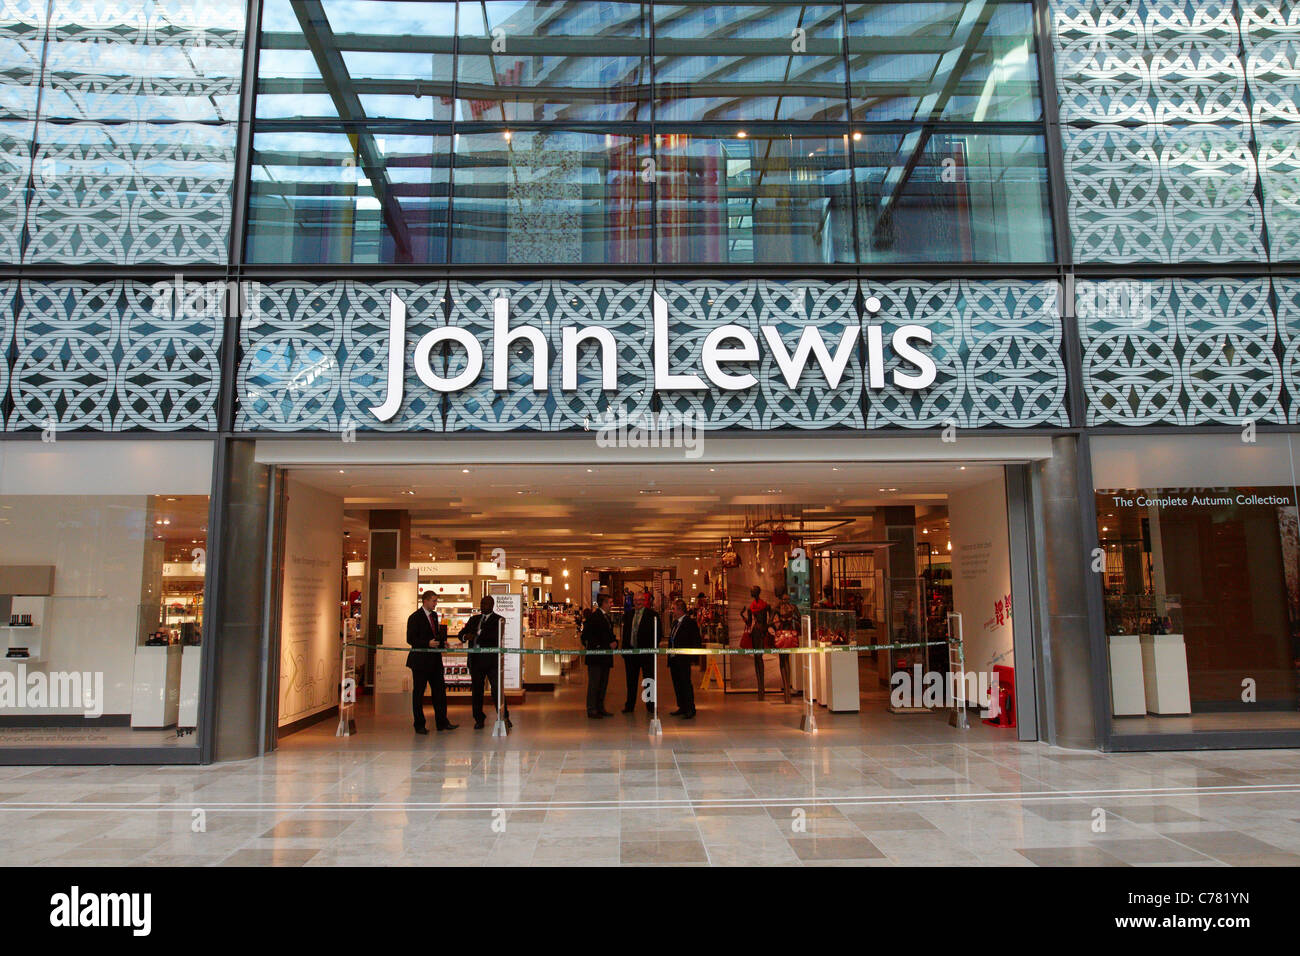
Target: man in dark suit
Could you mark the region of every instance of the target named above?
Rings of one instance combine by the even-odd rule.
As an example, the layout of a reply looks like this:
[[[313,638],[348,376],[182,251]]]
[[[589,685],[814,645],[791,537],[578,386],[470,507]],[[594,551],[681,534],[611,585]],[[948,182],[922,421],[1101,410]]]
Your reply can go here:
[[[429,687],[435,714],[435,725],[438,731],[453,730],[457,725],[450,723],[447,714],[447,704],[443,665],[441,654],[429,651],[431,647],[446,648],[446,638],[439,631],[439,618],[436,608],[438,598],[434,591],[428,590],[422,594],[422,605],[408,617],[405,641],[414,649],[407,655],[406,666],[413,672],[412,707],[415,733],[428,734],[423,705],[425,686]]]
[[[609,616],[611,600],[609,593],[603,591],[597,596],[598,604],[585,619],[580,638],[583,648],[589,650],[609,650],[619,646]],[[612,655],[589,655],[584,658],[587,669],[587,717],[594,719],[612,716],[605,708],[604,703],[611,668],[613,662]]]
[[[678,709],[672,712],[672,716],[680,716],[686,719],[694,719],[696,712],[691,670],[696,655],[668,655],[668,665]],[[702,638],[693,610],[689,609],[683,600],[679,599],[674,602],[676,617],[668,638],[669,649],[702,648]]]
[[[483,705],[485,682],[489,683],[494,702],[501,696],[499,715],[509,727],[513,727],[504,698],[504,689],[498,686],[500,655],[491,653],[470,653],[467,658],[471,681],[471,704],[476,729],[483,729],[486,717]],[[484,595],[480,603],[480,612],[472,616],[458,637],[470,647],[501,648],[505,620],[494,611],[495,602],[492,596]]]
[[[624,616],[622,645],[624,649],[636,648],[649,650],[655,648],[657,637],[657,615],[653,607],[653,596],[647,591],[642,594],[637,607],[632,614]],[[640,688],[642,677],[654,678],[654,655],[624,654],[623,658],[625,666],[627,695],[623,714],[633,713]],[[647,710],[653,717],[653,703],[647,701]]]

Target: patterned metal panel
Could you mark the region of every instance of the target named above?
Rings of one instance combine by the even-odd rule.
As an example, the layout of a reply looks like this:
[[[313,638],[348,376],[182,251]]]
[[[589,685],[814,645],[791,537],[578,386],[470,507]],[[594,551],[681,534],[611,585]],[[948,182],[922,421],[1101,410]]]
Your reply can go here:
[[[227,260],[235,143],[235,126],[77,123],[41,124],[34,170],[27,261],[74,263],[221,263]]]
[[[1253,102],[1253,117],[1257,123],[1276,121],[1290,123],[1300,122],[1300,7],[1289,0],[1271,0],[1271,2],[1247,2],[1242,5],[1242,40],[1246,53],[1245,68]]]
[[[1052,11],[1062,123],[1170,123],[1245,122],[1245,70],[1238,56],[1238,30],[1231,0],[1173,3],[1138,0],[1053,0]]]
[[[407,305],[405,356],[410,356],[419,338],[431,327],[445,325],[445,284],[420,286],[407,282],[364,283],[347,280],[330,282],[251,283],[242,294],[245,306],[240,336],[241,356],[237,385],[239,400],[235,427],[244,430],[349,432],[355,429],[386,431],[440,430],[444,425],[440,399],[418,380],[407,359],[402,408],[391,422],[379,422],[370,410],[385,402],[390,297],[395,291]]]
[[[4,399],[8,394],[10,372],[8,356],[13,337],[14,325],[13,304],[17,288],[17,282],[0,282],[0,430],[4,427],[6,417],[4,411]]]
[[[896,326],[911,323],[930,327],[935,337],[930,352],[940,370],[936,386],[918,393],[894,387],[890,378],[883,390],[868,389],[868,427],[900,426],[905,427],[1021,427],[1068,424],[1065,397],[1066,374],[1061,352],[1062,336],[1056,283],[1044,282],[954,280],[940,283],[892,283],[865,290],[883,302],[879,320],[884,324],[886,341]],[[885,365],[890,372],[900,361],[895,355]]]
[[[7,430],[56,428],[106,431],[215,429],[224,283],[188,284],[180,297],[171,283],[150,284],[121,280],[95,284],[68,281],[42,282],[25,281],[20,287],[18,316],[14,332],[16,357],[10,380],[14,407]]]
[[[244,40],[245,10],[244,0],[52,0],[41,118],[88,120],[222,122],[237,122]]]
[[[707,332],[723,324],[739,324],[759,340],[761,360],[752,367],[758,383],[749,389],[663,392],[655,406],[651,282],[551,281],[523,283],[465,283],[416,287],[399,283],[277,283],[256,287],[246,296],[252,313],[242,326],[237,429],[281,431],[415,430],[544,432],[598,428],[609,414],[637,421],[655,411],[706,429],[935,427],[951,419],[961,427],[1063,425],[1065,380],[1054,284],[1017,282],[898,283],[878,289],[887,338],[898,324],[922,324],[934,329],[939,378],[933,387],[915,396],[891,384],[864,398],[863,348],[856,348],[840,383],[832,390],[813,359],[796,388],[789,387],[760,329],[771,326],[791,353],[806,325],[818,328],[833,353],[844,328],[859,324],[856,283],[750,281],[661,283],[658,288],[668,307],[671,370],[701,374],[699,351]],[[469,331],[482,346],[483,370],[470,387],[441,396],[416,377],[412,356],[422,335],[443,323],[440,300],[447,295],[450,326]],[[549,356],[545,392],[533,392],[533,352],[526,343],[512,344],[505,391],[493,389],[493,299],[509,299],[509,327],[530,326],[540,331]],[[388,300],[395,289],[407,305],[403,406],[391,421],[380,423],[370,410],[386,398]],[[618,355],[616,389],[604,391],[596,343],[580,345],[574,390],[563,391],[562,328],[592,326],[609,331]],[[432,353],[431,370],[447,379],[465,370],[465,349],[450,344]],[[900,365],[886,342],[887,372]]]
[[[804,282],[786,283],[759,280],[733,283],[714,281],[664,282],[660,291],[667,303],[672,333],[669,360],[672,370],[694,368],[706,335],[716,326],[732,324],[745,328],[759,341],[762,360],[757,372],[758,386],[738,392],[712,388],[704,391],[664,393],[664,409],[704,424],[709,429],[742,428],[749,429],[862,427],[862,371],[860,361],[853,362],[837,389],[832,390],[818,371],[810,368],[795,390],[788,387],[760,332],[760,325],[774,325],[787,349],[793,348],[804,325],[822,328],[829,348],[834,349],[840,328],[859,322],[854,300],[857,284]]]
[[[1119,280],[1078,282],[1076,305],[1083,350],[1083,374],[1088,424],[1152,425],[1241,424],[1247,422],[1282,422],[1281,371],[1275,352],[1277,333],[1266,280],[1198,280],[1166,279],[1150,281]]]
[[[636,419],[650,414],[653,382],[651,359],[651,284],[647,282],[581,282],[547,281],[535,283],[451,284],[451,325],[470,330],[483,344],[484,370],[474,387],[448,395],[447,430],[560,430],[593,427],[608,414]],[[530,325],[542,331],[549,346],[548,393],[533,392],[532,348],[522,341],[512,345],[508,369],[509,391],[497,392],[492,388],[493,349],[493,300],[500,295],[510,300],[509,327]],[[561,389],[562,331],[564,326],[592,326],[607,329],[613,336],[618,354],[618,389],[607,393],[602,387],[597,347],[592,343],[580,347],[576,389],[565,394]],[[458,360],[445,366],[448,377],[464,370],[460,349],[455,351]]]
[[[1277,327],[1283,348],[1282,377],[1288,401],[1288,424],[1300,424],[1300,279],[1292,278],[1274,279],[1274,289],[1278,305]]]
[[[0,10],[0,66],[9,83],[0,102],[0,258],[17,262],[24,211],[30,236],[22,261],[71,263],[223,263],[227,261],[245,10],[243,0],[55,0],[49,6],[49,24],[18,0],[6,0]],[[34,116],[37,75],[41,76],[38,123],[6,121]],[[18,84],[14,71],[31,73],[26,85]],[[30,197],[23,189],[30,171],[33,180]]]
[[[1264,259],[1263,214],[1256,192],[1258,171],[1251,145],[1246,66],[1240,55],[1242,36],[1230,1],[1155,3],[1138,0],[1053,0],[1052,8],[1070,216],[1076,261],[1169,263],[1255,261]]]
[[[0,262],[15,263],[20,260],[20,239],[26,211],[26,183],[31,169],[31,148],[47,17],[46,0],[0,0]]]
[[[1107,125],[1082,129],[1064,128],[1066,172],[1075,261],[1126,262],[1259,261],[1264,257],[1261,208],[1255,194],[1256,164],[1250,149],[1247,125],[1175,127],[1151,125],[1136,127]]]

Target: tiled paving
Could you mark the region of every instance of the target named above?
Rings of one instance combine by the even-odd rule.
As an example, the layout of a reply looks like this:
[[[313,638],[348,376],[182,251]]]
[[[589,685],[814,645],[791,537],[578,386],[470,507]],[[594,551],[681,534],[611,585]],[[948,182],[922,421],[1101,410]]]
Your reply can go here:
[[[801,742],[714,749],[687,743],[559,750],[506,748],[454,749],[453,736],[423,738],[423,749],[287,747],[264,759],[196,768],[0,768],[0,860],[8,864],[119,865],[182,864],[281,865],[388,864],[816,865],[1215,866],[1239,864],[1293,866],[1300,862],[1300,787],[1292,773],[1300,759],[1295,751],[1081,754],[1015,741],[845,745]]]
[[[462,702],[451,713],[462,725],[450,734],[413,735],[403,700],[365,701],[356,737],[337,739],[330,720],[282,740],[280,750],[264,758],[202,767],[0,767],[0,863],[79,865],[654,865],[839,865],[1158,866],[1293,865],[1300,863],[1300,752],[1283,750],[1125,754],[1068,751],[1014,740],[1014,732],[974,723],[968,731],[950,729],[942,715],[889,715],[874,692],[865,695],[862,714],[818,713],[819,733],[799,732],[800,705],[713,692],[699,695],[699,718],[688,723],[665,715],[663,739],[651,741],[644,712],[596,722],[584,719],[581,681],[511,707],[516,727],[505,741],[472,729]]]

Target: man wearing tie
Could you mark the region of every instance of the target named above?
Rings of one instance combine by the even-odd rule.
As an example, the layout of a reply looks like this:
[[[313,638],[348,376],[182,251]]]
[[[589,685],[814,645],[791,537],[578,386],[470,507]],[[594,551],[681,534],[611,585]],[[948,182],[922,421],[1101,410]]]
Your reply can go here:
[[[691,671],[694,655],[668,655],[668,664],[677,706],[671,715],[693,720],[696,713]],[[676,617],[669,636],[668,645],[670,649],[701,648],[702,644],[701,634],[693,612],[682,599],[674,601]]]
[[[507,728],[512,727],[502,688],[498,686],[500,655],[489,653],[469,653],[468,660],[471,682],[471,699],[475,730],[484,728],[486,715],[483,706],[485,680],[489,683],[495,703],[501,693],[499,717],[505,721]],[[494,612],[495,601],[491,595],[484,595],[480,603],[480,612],[471,617],[458,637],[470,647],[483,647],[500,648],[504,619]]]
[[[626,649],[636,648],[649,650],[655,648],[657,633],[657,616],[652,606],[653,597],[648,591],[643,593],[636,609],[632,614],[624,617],[622,646]],[[652,654],[624,654],[623,659],[625,665],[627,696],[623,713],[628,714],[633,712],[639,692],[642,677],[654,678],[654,659]],[[647,702],[647,710],[653,717],[653,703]]]
[[[619,646],[608,614],[611,601],[609,592],[600,592],[597,598],[598,603],[584,621],[580,639],[583,648],[589,650],[609,650]],[[586,709],[588,718],[595,719],[612,716],[605,708],[604,702],[612,663],[612,655],[587,655],[585,659],[588,680]]]
[[[430,589],[422,594],[422,606],[411,614],[407,621],[406,641],[413,649],[409,654],[405,664],[413,672],[412,707],[415,733],[428,734],[423,707],[423,697],[427,684],[434,707],[435,725],[438,731],[454,730],[457,725],[450,723],[447,714],[447,704],[443,665],[441,654],[429,651],[431,647],[446,648],[446,638],[439,632],[439,617],[436,610],[437,594]]]

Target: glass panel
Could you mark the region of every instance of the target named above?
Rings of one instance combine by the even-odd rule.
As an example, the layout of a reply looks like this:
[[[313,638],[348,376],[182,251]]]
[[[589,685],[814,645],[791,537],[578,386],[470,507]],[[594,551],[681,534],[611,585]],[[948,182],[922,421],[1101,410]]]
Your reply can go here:
[[[1150,734],[1300,728],[1300,523],[1296,510],[1295,465],[1289,435],[1261,435],[1248,444],[1235,434],[1191,436],[1099,436],[1091,444],[1098,540],[1105,560],[1102,568],[1113,731],[1118,734]]]
[[[657,139],[659,260],[666,262],[844,262],[853,260],[849,171],[844,136],[799,137],[738,131],[730,137],[663,133]]]
[[[918,120],[1031,121],[1040,117],[1039,81],[1033,44],[1032,9],[1030,3],[994,3],[972,0],[968,2],[942,2],[849,4],[848,9],[848,47],[854,118],[869,120]]]
[[[47,21],[45,0],[5,0],[0,5],[0,116],[7,118],[35,118],[37,87]]]
[[[26,261],[74,263],[221,263],[226,262],[235,146],[235,125],[74,122],[70,124],[41,122],[39,126]]]
[[[52,6],[50,43],[47,51],[41,113],[46,119],[237,121],[243,56],[245,13],[243,0],[155,0],[147,4],[91,4],[81,0],[57,0]]]
[[[649,158],[648,137],[551,130],[457,134],[453,197],[453,258],[459,262],[641,262],[649,259],[649,184],[643,180],[642,161]]]
[[[654,5],[657,121],[728,120],[838,120],[846,117],[843,50],[843,15],[841,6],[794,3],[728,4],[700,3]]]
[[[1163,729],[1174,730],[1262,728],[1268,726],[1300,726],[1296,663],[1300,628],[1300,530],[1292,485],[1281,486],[1130,489],[1099,489],[1096,498],[1099,537],[1105,556],[1106,623],[1110,650],[1112,707],[1117,732],[1142,732],[1147,715],[1193,718]]]
[[[262,131],[254,134],[247,255],[254,262],[353,262],[384,263],[445,261],[449,148],[449,137],[411,134],[395,130],[324,127],[313,130]]]
[[[461,4],[456,119],[474,121],[612,121],[633,119],[644,113],[649,95],[647,57],[649,50],[643,3],[613,3],[523,2],[516,0]]]
[[[1041,262],[1050,259],[1053,249],[1042,136],[956,133],[917,128],[907,132],[854,134],[853,148],[863,261]]]
[[[257,115],[262,118],[331,118],[357,121],[369,118],[449,119],[452,112],[452,61],[456,4],[449,2],[408,2],[385,0],[269,0],[263,8],[262,45],[259,57]]]
[[[125,442],[111,448],[43,448],[39,453],[10,449],[0,456],[0,664],[11,693],[0,716],[0,747],[194,747],[197,739],[206,585],[209,497],[198,489],[211,483],[211,442]]]
[[[27,120],[0,121],[0,261],[14,263],[19,261],[21,232],[26,216],[27,183],[31,168],[31,140],[34,124]]]

